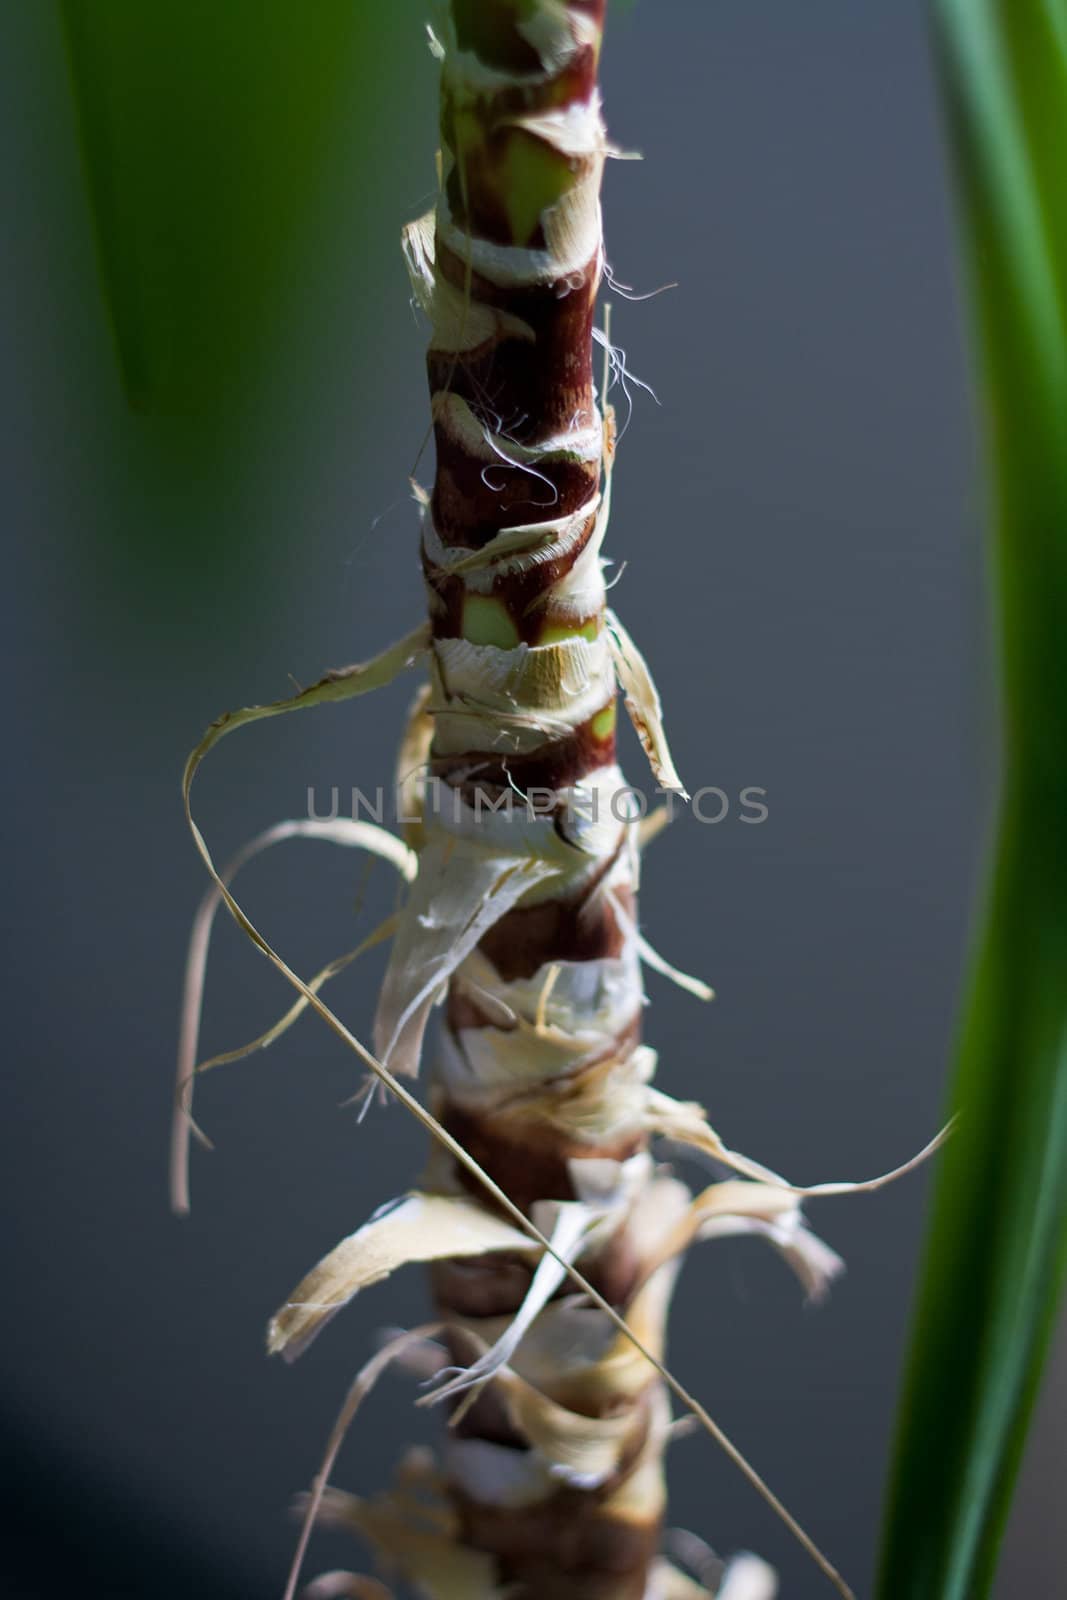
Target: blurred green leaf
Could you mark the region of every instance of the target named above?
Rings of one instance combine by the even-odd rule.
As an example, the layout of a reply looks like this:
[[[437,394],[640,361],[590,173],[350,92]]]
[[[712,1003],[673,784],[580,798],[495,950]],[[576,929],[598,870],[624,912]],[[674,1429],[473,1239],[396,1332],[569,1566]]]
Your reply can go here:
[[[286,275],[300,271],[301,234],[335,144],[340,111],[359,95],[378,58],[374,37],[390,26],[389,8],[350,0],[319,0],[304,6],[289,0],[61,0],[104,285],[128,396],[137,409],[178,413],[202,410],[239,376],[247,359],[268,338]]]
[[[933,6],[939,67],[959,180],[964,248],[977,321],[994,505],[993,567],[1002,669],[1003,775],[999,839],[985,926],[963,1024],[953,1096],[962,1118],[939,1173],[899,1420],[879,1593],[888,1600],[978,1600],[989,1591],[1030,1412],[1058,1306],[1067,1254],[1067,181],[1067,4],[1062,0],[941,0]]]

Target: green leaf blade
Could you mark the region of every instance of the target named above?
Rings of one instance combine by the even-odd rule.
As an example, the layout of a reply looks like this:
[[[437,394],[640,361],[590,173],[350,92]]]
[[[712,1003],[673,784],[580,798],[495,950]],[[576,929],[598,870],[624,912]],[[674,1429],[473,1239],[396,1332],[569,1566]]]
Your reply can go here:
[[[939,62],[960,184],[964,245],[978,327],[994,501],[993,560],[1002,668],[1003,794],[993,882],[961,1035],[952,1100],[962,1119],[939,1172],[900,1413],[879,1591],[888,1600],[978,1600],[988,1593],[1067,1264],[1067,190],[1062,179],[1062,152],[1067,141],[1067,10],[1060,0],[945,0],[935,8]]]

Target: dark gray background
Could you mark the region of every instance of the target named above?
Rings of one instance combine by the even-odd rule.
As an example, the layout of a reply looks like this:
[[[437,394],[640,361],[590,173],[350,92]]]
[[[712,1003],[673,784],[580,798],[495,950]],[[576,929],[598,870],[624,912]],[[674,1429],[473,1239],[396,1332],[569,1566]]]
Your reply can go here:
[[[359,1084],[357,1065],[311,1020],[270,1053],[207,1081],[198,1106],[218,1153],[194,1156],[194,1215],[180,1224],[166,1212],[165,1147],[184,939],[204,879],[179,815],[179,764],[209,718],[374,650],[413,624],[423,606],[406,480],[426,426],[421,354],[396,240],[431,192],[435,76],[421,39],[422,5],[406,0],[410,91],[381,93],[377,182],[343,198],[338,245],[315,283],[293,283],[277,363],[220,428],[213,476],[174,430],[125,410],[100,300],[58,28],[50,5],[4,8],[10,313],[5,318],[7,830],[5,1212],[9,1259],[0,1377],[18,1487],[15,1536],[2,1546],[13,1594],[51,1595],[77,1571],[81,1593],[278,1595],[294,1535],[284,1507],[313,1471],[336,1405],[379,1326],[419,1318],[424,1299],[417,1269],[365,1295],[294,1370],[265,1361],[263,1321],[308,1265],[417,1174],[424,1140],[395,1106],[357,1125],[337,1104]],[[993,771],[977,467],[945,170],[921,6],[649,1],[612,19],[603,78],[611,134],[646,158],[608,170],[608,252],[618,277],[644,291],[676,278],[680,287],[639,305],[616,301],[613,333],[662,404],[640,395],[619,457],[610,555],[629,564],[613,598],[655,668],[679,765],[690,786],[765,786],[771,815],[763,827],[679,821],[646,859],[643,924],[664,953],[710,978],[720,997],[709,1012],[651,975],[648,1027],[665,1089],[704,1101],[729,1141],[801,1181],[871,1175],[909,1156],[936,1128]],[[850,1266],[826,1307],[809,1312],[778,1262],[744,1242],[705,1246],[689,1264],[673,1311],[672,1361],[859,1589],[869,1594],[882,1482],[927,1185],[920,1176],[876,1196],[819,1203],[811,1215]],[[302,813],[307,785],[387,782],[408,683],[368,702],[250,731],[208,764],[199,811],[221,854],[277,817]],[[365,887],[358,862],[317,845],[290,845],[248,873],[246,903],[302,972],[355,943],[391,891],[380,868]],[[752,1546],[779,1564],[790,1600],[829,1590],[709,1440],[691,1436],[671,1451],[672,1518],[725,1550]],[[1065,1438],[1047,1389],[998,1594],[1056,1592],[1064,1554],[1048,1486],[1063,1478]],[[280,983],[229,927],[221,929],[209,987],[204,1046],[221,1049],[254,1034],[289,1003]],[[382,1486],[404,1444],[434,1431],[402,1383],[388,1380],[367,1407],[334,1476],[359,1491]],[[365,1033],[381,965],[372,960],[337,984],[333,1002]],[[308,1570],[360,1559],[323,1536]],[[238,527],[248,552],[237,564],[222,555]]]

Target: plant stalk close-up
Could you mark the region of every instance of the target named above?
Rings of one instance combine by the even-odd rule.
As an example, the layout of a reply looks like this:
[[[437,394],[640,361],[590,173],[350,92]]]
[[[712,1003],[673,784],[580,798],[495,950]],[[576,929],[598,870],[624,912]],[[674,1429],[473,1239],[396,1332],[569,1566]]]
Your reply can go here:
[[[951,1124],[905,1165],[874,1180],[799,1187],[722,1144],[702,1108],[653,1087],[658,1056],[642,1038],[643,966],[657,967],[702,1001],[711,989],[668,964],[640,932],[636,894],[642,851],[687,796],[669,750],[658,693],[645,660],[606,599],[604,546],[617,438],[609,381],[626,381],[625,357],[595,320],[605,261],[599,188],[609,145],[597,85],[605,0],[454,0],[430,43],[441,74],[437,204],[402,239],[414,298],[432,327],[427,362],[435,469],[432,491],[414,481],[430,622],[373,661],[333,674],[289,700],[220,718],[191,756],[183,786],[188,819],[215,884],[203,907],[208,924],[221,895],[242,927],[371,1068],[362,1102],[392,1091],[436,1137],[424,1179],[325,1256],[271,1321],[268,1348],[291,1359],[364,1287],[410,1261],[429,1262],[434,1322],[388,1341],[357,1377],[308,1500],[285,1600],[292,1600],[315,1522],[362,1533],[381,1563],[433,1599],[558,1600],[762,1600],[779,1592],[773,1569],[753,1555],[682,1571],[661,1552],[666,1493],[663,1462],[678,1398],[748,1478],[841,1596],[854,1590],[740,1451],[665,1365],[666,1318],[682,1257],[698,1240],[757,1233],[780,1252],[818,1301],[844,1264],[805,1224],[801,1197],[875,1190],[913,1170],[942,1144]],[[338,837],[393,859],[412,889],[380,936],[393,940],[369,1053],[316,995],[332,967],[306,986],[262,939],[219,876],[189,808],[193,776],[216,739],[244,721],[371,690],[423,662],[429,677],[412,704],[395,774],[407,836]],[[449,1431],[439,1457],[417,1448],[401,1465],[398,1487],[368,1501],[332,1488],[327,1477],[363,1397],[394,1360],[431,1385],[419,1403],[446,1406]],[[666,806],[648,817],[616,763],[616,705],[619,692]],[[981,1542],[982,1497],[945,1520],[960,1531],[935,1592],[954,1593]],[[713,1159],[725,1175],[695,1195],[653,1152],[657,1140]],[[190,963],[178,1095],[191,1094],[205,939]],[[399,1085],[419,1072],[431,1010],[444,1007],[427,1110]],[[188,1102],[179,1101],[172,1178],[179,1210],[187,1205]],[[1004,1425],[963,1470],[988,1479],[1011,1448]],[[917,1542],[890,1522],[886,1561],[910,1568]],[[936,1342],[916,1353],[912,1383],[937,1381]],[[1003,1360],[980,1374],[977,1407],[1006,1382]],[[594,344],[604,353],[599,394],[594,378]],[[320,1583],[360,1586],[354,1573]]]
[[[395,855],[413,887],[393,924],[366,1094],[418,1074],[432,1008],[444,1006],[427,1119],[439,1137],[422,1181],[325,1256],[271,1321],[269,1348],[293,1359],[361,1288],[410,1261],[430,1261],[434,1325],[388,1343],[360,1377],[356,1399],[393,1358],[438,1381],[422,1399],[447,1406],[449,1428],[439,1464],[415,1453],[396,1492],[365,1502],[316,1481],[298,1557],[314,1520],[351,1525],[422,1592],[445,1600],[502,1595],[590,1600],[708,1592],[662,1557],[663,1458],[673,1423],[663,1349],[671,1290],[685,1249],[700,1238],[760,1234],[792,1265],[809,1297],[819,1298],[842,1264],[805,1226],[796,1189],[723,1146],[701,1110],[653,1087],[657,1055],[642,1039],[643,964],[664,968],[699,1001],[712,998],[706,985],[669,967],[639,931],[636,892],[641,849],[670,817],[668,805],[643,818],[616,761],[616,703],[619,689],[662,796],[686,798],[666,741],[659,699],[646,662],[607,603],[602,550],[610,505],[616,422],[603,393],[620,355],[594,321],[604,264],[600,190],[608,144],[597,81],[604,3],[510,0],[479,8],[456,1],[430,45],[441,66],[440,192],[434,210],[405,229],[404,250],[415,299],[432,327],[427,363],[436,470],[432,492],[417,488],[430,623],[375,662],[335,675],[284,704],[219,719],[190,761],[185,790],[214,740],[244,720],[372,689],[412,664],[428,667],[400,745],[396,788],[408,796],[407,844],[370,838],[369,849]],[[651,1153],[657,1135],[737,1170],[695,1194]],[[737,1600],[773,1593],[771,1568],[747,1556],[716,1574],[714,1593]],[[175,1134],[175,1194],[186,1204],[184,1104]],[[851,1592],[805,1532],[777,1508],[841,1594]],[[595,343],[604,350],[601,394],[594,379]],[[190,1090],[192,1063],[183,1056],[179,1095]],[[217,877],[231,910],[256,934]],[[430,1502],[411,1510],[420,1485]]]
[[[662,0],[316,0],[57,0],[0,18],[10,184],[9,511],[27,537],[11,541],[12,801],[10,1279],[18,1293],[0,1345],[0,1423],[18,1471],[4,1577],[19,1600],[71,1593],[336,1600],[1001,1600],[1060,1593],[1066,1553],[1054,1490],[1067,1466],[1062,1288],[1067,1254],[1067,716],[1067,203],[1067,0],[912,0],[892,9]]]

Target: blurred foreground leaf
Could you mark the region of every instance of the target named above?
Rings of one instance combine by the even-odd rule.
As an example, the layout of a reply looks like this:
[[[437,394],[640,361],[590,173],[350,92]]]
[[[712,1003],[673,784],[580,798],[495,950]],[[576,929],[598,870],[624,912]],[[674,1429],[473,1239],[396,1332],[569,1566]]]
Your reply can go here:
[[[988,1594],[1029,1417],[1060,1295],[1067,1243],[1067,185],[1067,2],[1059,0],[935,0],[934,15],[941,78],[959,179],[964,249],[977,319],[994,505],[993,573],[997,598],[1001,664],[1004,768],[995,869],[962,1032],[953,1097],[962,1119],[939,1172],[901,1410],[879,1593],[887,1600],[976,1600]]]
[[[353,0],[162,0],[62,0],[89,189],[97,235],[103,282],[129,399],[139,410],[181,413],[200,410],[219,395],[269,333],[286,274],[299,273],[301,235],[326,163],[335,152],[340,115],[379,64],[381,33],[405,19],[404,9]],[[353,151],[340,153],[353,172]]]

